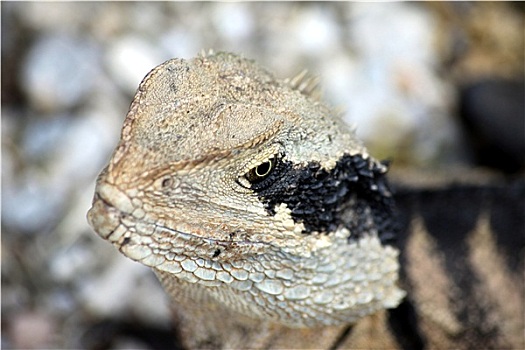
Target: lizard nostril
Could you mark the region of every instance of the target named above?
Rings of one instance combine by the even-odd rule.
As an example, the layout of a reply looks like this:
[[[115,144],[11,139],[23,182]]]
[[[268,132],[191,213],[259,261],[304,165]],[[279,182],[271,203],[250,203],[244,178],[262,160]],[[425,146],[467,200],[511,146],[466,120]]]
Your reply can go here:
[[[155,181],[154,186],[157,190],[175,189],[180,185],[180,181],[177,178],[170,175],[167,175],[160,177]]]
[[[162,181],[161,185],[163,189],[164,188],[171,187],[172,186],[173,182],[172,178],[165,178],[166,179],[162,180]]]

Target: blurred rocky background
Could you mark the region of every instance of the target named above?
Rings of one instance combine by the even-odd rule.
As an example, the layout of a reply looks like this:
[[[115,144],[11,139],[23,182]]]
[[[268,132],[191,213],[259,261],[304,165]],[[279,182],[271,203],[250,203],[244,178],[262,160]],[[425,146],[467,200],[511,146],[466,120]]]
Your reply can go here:
[[[125,258],[93,233],[84,219],[94,190],[95,177],[104,166],[118,140],[121,124],[139,82],[151,68],[172,57],[192,58],[202,49],[237,52],[256,60],[282,78],[290,77],[306,69],[320,77],[325,99],[332,105],[345,111],[345,117],[377,157],[393,159],[393,172],[417,168],[441,172],[459,168],[486,169],[506,177],[523,176],[525,148],[524,75],[524,3],[294,3],[260,3],[34,2],[1,2],[2,189],[1,193],[2,265],[2,348],[173,349],[174,345],[167,299],[150,270]]]

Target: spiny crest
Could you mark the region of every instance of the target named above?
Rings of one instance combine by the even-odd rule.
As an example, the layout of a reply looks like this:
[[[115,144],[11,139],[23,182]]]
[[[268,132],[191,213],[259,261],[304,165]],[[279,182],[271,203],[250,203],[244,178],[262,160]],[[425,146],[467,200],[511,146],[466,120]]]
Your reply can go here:
[[[214,49],[209,48],[211,49],[205,50],[203,47],[200,52],[200,57],[205,58],[209,56],[211,56],[215,55],[215,53]]]
[[[310,97],[317,101],[321,101],[320,81],[319,77],[313,76],[309,74],[307,70],[303,70],[298,74],[295,77],[286,79],[283,81],[287,84],[293,89],[298,91],[305,95]]]

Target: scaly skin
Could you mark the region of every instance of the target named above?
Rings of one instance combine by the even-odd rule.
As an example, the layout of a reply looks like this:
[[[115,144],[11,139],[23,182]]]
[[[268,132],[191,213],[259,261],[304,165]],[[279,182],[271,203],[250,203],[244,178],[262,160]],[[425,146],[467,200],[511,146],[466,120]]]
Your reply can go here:
[[[334,112],[316,99],[312,82],[303,76],[293,80],[278,80],[251,61],[229,54],[210,54],[187,61],[178,59],[170,60],[152,70],[141,83],[125,120],[120,141],[109,164],[99,176],[93,205],[88,215],[91,227],[128,257],[153,268],[165,287],[177,301],[216,302],[226,308],[254,318],[294,327],[307,327],[347,324],[383,309],[397,306],[405,293],[397,287],[398,271],[398,251],[387,242],[394,234],[392,199],[384,178],[386,167],[374,160],[354,134]]]

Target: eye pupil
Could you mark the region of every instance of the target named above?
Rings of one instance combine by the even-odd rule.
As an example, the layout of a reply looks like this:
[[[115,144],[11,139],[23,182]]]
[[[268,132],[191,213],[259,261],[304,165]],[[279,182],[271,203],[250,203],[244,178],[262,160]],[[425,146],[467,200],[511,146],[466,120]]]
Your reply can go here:
[[[263,181],[269,177],[272,173],[277,164],[275,157],[260,164],[253,168],[247,173],[246,173],[245,177],[249,182],[253,184],[257,184]]]
[[[258,177],[263,177],[267,176],[270,172],[273,166],[273,164],[271,160],[268,161],[261,164],[255,168],[255,175]]]

